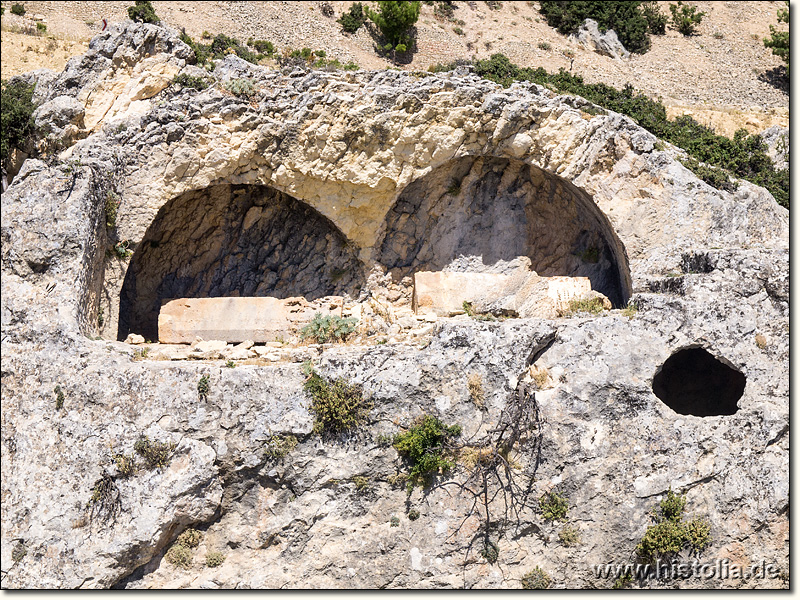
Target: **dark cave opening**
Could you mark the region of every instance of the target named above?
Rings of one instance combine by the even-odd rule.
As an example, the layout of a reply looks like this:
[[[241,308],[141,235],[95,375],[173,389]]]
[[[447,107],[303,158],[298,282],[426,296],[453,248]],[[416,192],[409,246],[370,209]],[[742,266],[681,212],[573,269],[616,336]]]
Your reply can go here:
[[[668,358],[653,378],[653,391],[657,397],[678,414],[704,417],[736,414],[738,408],[738,401],[742,396],[746,382],[745,375],[717,359],[703,348],[689,348],[680,350]]]

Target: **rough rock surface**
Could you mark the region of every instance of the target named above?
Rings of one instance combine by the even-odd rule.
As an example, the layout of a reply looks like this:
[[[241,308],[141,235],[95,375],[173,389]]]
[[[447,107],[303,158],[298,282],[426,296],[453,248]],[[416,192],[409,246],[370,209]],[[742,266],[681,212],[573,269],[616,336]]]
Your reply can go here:
[[[738,565],[774,564],[776,578],[643,580],[644,587],[785,587],[788,568],[789,364],[788,213],[762,188],[743,183],[735,193],[718,192],[681,166],[677,148],[656,149],[656,139],[621,115],[586,113],[584,102],[526,84],[505,89],[470,75],[410,75],[390,71],[353,74],[251,70],[257,94],[247,99],[231,95],[213,79],[238,66],[230,57],[207,76],[215,85],[201,93],[168,85],[192,54],[169,29],[128,24],[95,37],[88,54],[52,77],[42,76],[41,100],[67,95],[84,104],[84,139],[49,161],[28,159],[2,197],[2,586],[7,587],[520,587],[521,578],[538,565],[553,577],[552,587],[611,587],[612,579],[593,575],[592,563],[629,562],[658,501],[670,489],[687,493],[687,516],[708,518],[712,539],[700,562],[728,559]],[[584,246],[576,248],[566,226],[550,219],[549,255],[616,276],[621,302],[632,300],[632,309],[566,318],[479,322],[464,316],[437,321],[421,341],[293,348],[313,359],[320,374],[361,384],[374,403],[367,424],[352,435],[332,439],[315,436],[300,364],[284,361],[227,368],[219,359],[158,361],[117,340],[119,297],[130,263],[123,249],[139,252],[153,222],[181,195],[218,186],[267,185],[327,217],[364,264],[364,295],[403,294],[379,267],[388,213],[407,187],[439,168],[460,168],[459,160],[472,155],[518,163],[577,200],[561,221],[594,223]],[[460,454],[452,472],[408,496],[395,475],[407,469],[389,439],[426,412],[463,427],[462,444],[498,438],[498,424],[524,423],[507,475],[519,488],[509,500],[491,479],[489,515],[476,500],[475,469],[482,469],[480,448]],[[747,379],[735,415],[703,417],[677,414],[653,394],[652,379],[672,353],[699,345]],[[569,498],[568,524],[579,528],[581,543],[567,547],[558,540],[563,524],[544,520],[537,498],[551,489]],[[188,570],[165,561],[165,552],[184,529],[192,525],[205,533]],[[149,469],[138,453],[145,438],[166,448],[162,464]],[[299,443],[280,459],[264,452],[276,435],[294,435]],[[120,199],[116,225],[108,226],[104,208],[111,193]],[[225,554],[223,565],[206,568],[203,561],[212,550]],[[443,258],[475,265],[476,254]],[[516,179],[522,167],[514,163],[501,171]],[[139,468],[130,474],[125,457],[132,456]],[[476,234],[492,230],[491,214]],[[411,210],[407,219],[432,220]],[[503,267],[526,252],[494,263]]]
[[[599,30],[598,23],[592,19],[586,19],[576,33],[572,36],[578,43],[603,55],[616,59],[625,59],[630,57],[630,53],[619,40],[615,31],[612,28],[601,34]]]

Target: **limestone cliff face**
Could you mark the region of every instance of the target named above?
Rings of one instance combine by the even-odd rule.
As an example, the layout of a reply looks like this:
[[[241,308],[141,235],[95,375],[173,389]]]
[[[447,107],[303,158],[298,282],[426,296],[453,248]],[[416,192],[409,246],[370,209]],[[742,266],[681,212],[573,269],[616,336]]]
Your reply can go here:
[[[441,75],[368,72],[271,71],[228,57],[210,74],[188,65],[192,53],[169,29],[127,23],[103,34],[61,74],[37,73],[37,98],[70,109],[46,143],[74,143],[51,161],[28,160],[2,197],[2,578],[6,587],[200,586],[205,587],[517,587],[523,575],[538,565],[551,574],[554,587],[607,587],[588,566],[628,560],[650,521],[649,510],[670,487],[687,493],[687,514],[709,518],[712,540],[702,562],[725,558],[744,566],[764,561],[788,568],[788,214],[766,191],[743,181],[734,195],[710,188],[680,164],[680,150],[661,143],[629,119],[531,84],[501,88],[464,71]],[[442,320],[425,343],[311,348],[322,374],[360,382],[375,401],[369,424],[355,437],[327,442],[314,435],[299,364],[226,368],[220,363],[133,361],[133,348],[114,340],[144,325],[161,301],[178,293],[201,295],[369,294],[371,269],[401,277],[420,268],[501,272],[522,255],[543,275],[585,275],[619,307],[633,299],[639,312],[582,319],[483,321]],[[487,513],[475,504],[465,465],[438,483],[461,483],[407,493],[391,483],[403,462],[385,440],[425,412],[464,426],[464,440],[490,436],[521,403],[537,414],[517,447],[512,479],[519,488],[508,511],[499,492]],[[653,380],[673,353],[699,347],[747,379],[733,414],[679,414],[653,392]],[[113,453],[130,453],[142,435],[176,445],[168,466],[120,478]],[[544,521],[536,499],[552,488],[569,497],[569,521],[580,529],[582,544],[566,548],[557,541],[561,526]],[[191,571],[162,562],[164,551],[187,525],[207,530]],[[778,587],[781,579],[696,579],[679,583],[691,587]],[[301,443],[283,460],[265,459],[264,446],[272,434],[293,434]],[[201,93],[169,83],[178,72],[205,77],[213,85]],[[254,94],[240,98],[226,90],[226,81],[250,78]],[[221,567],[201,568],[202,554],[220,549],[228,555]],[[498,544],[499,559],[491,565],[480,553],[487,538]],[[470,400],[469,376],[480,378],[485,400]],[[108,491],[108,506],[90,502],[99,485]],[[113,246],[135,251],[129,260],[106,255]],[[209,395],[197,397],[200,376],[210,376]],[[107,226],[107,202],[118,203],[116,222]],[[672,379],[705,378],[705,372],[678,372]],[[416,521],[402,516],[410,506],[422,513]],[[355,476],[369,478],[368,488],[353,484]]]

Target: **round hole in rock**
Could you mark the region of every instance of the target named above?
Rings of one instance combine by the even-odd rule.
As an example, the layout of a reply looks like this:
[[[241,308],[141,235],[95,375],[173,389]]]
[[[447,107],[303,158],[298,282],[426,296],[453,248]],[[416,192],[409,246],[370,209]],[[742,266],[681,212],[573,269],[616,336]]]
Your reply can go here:
[[[306,204],[272,188],[252,185],[218,185],[181,194],[163,206],[139,243],[128,268],[120,295],[118,339],[122,340],[130,333],[138,333],[149,339],[158,338],[158,315],[163,301],[171,299],[239,296],[304,297],[308,300],[334,295],[357,295],[364,282],[364,268],[357,254],[358,250],[330,220]]]
[[[509,273],[522,264],[519,259],[530,259],[529,267],[541,276],[588,277],[593,289],[606,295],[615,306],[624,306],[630,295],[630,274],[624,247],[606,217],[586,192],[560,177],[521,161],[487,156],[470,156],[449,161],[409,184],[399,195],[386,217],[383,238],[378,251],[378,262],[388,269],[396,280],[419,271],[459,271]]]
[[[744,374],[720,361],[703,348],[689,348],[680,350],[668,358],[653,379],[653,393],[678,414],[704,417],[736,414],[738,408],[737,404],[743,393],[746,382]]]

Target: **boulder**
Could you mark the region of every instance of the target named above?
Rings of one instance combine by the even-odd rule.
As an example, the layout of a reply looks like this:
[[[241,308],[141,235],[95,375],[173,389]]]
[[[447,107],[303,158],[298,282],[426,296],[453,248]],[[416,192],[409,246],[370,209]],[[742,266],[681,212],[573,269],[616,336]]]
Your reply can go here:
[[[609,29],[604,34],[599,31],[598,23],[594,20],[587,18],[578,31],[570,37],[585,47],[598,53],[616,59],[629,58],[630,54],[619,40],[613,29]]]

